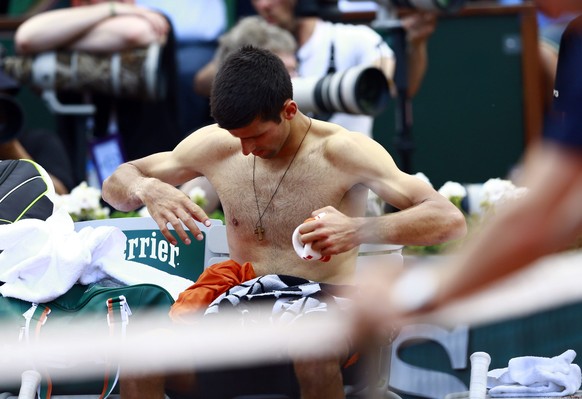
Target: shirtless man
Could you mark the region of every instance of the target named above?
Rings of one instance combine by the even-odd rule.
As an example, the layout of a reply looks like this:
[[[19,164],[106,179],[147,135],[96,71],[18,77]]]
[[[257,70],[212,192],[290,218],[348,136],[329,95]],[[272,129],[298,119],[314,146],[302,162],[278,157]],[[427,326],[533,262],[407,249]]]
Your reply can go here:
[[[466,231],[464,217],[451,203],[422,181],[400,171],[384,148],[368,137],[350,132],[337,125],[311,119],[300,112],[293,98],[291,80],[281,60],[268,51],[245,46],[227,58],[217,74],[211,98],[212,115],[218,123],[203,128],[183,140],[173,151],[159,153],[121,165],[103,185],[103,198],[117,209],[128,211],[145,205],[167,239],[174,244],[176,240],[169,232],[167,225],[172,225],[182,241],[189,243],[182,221],[199,240],[203,237],[194,220],[208,224],[208,215],[175,186],[199,176],[206,176],[219,195],[225,214],[230,255],[239,266],[249,261],[254,275],[285,274],[328,283],[351,283],[354,275],[358,246],[362,243],[433,244],[462,237]],[[294,363],[303,398],[340,398],[344,397],[339,358]],[[304,224],[301,230],[301,240],[332,259],[326,263],[301,260],[294,251],[291,238],[294,229],[306,219],[325,211],[326,217]],[[402,211],[377,217],[364,217],[369,189]],[[136,391],[141,387],[137,384],[130,389],[122,387],[122,394],[136,397],[163,397],[150,386],[146,396]]]

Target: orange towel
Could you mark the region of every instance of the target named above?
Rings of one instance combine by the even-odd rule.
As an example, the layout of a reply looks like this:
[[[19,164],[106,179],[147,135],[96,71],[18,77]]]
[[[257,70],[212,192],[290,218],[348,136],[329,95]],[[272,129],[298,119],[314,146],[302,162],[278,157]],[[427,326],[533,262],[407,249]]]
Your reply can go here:
[[[170,309],[170,317],[176,322],[182,322],[187,323],[189,318],[200,310],[206,308],[212,301],[232,287],[257,277],[251,264],[247,262],[242,265],[232,260],[228,260],[213,265],[204,270],[195,283],[180,294],[177,300]]]

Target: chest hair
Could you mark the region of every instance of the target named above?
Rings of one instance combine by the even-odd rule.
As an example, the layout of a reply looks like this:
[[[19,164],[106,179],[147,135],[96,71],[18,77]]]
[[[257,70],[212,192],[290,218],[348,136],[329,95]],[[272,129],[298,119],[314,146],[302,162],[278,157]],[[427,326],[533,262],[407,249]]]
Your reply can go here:
[[[225,213],[226,221],[243,236],[252,235],[259,219],[259,211],[262,216],[262,224],[266,231],[266,235],[271,245],[289,245],[292,231],[307,218],[310,217],[312,211],[327,205],[338,206],[347,190],[342,181],[340,172],[313,153],[297,157],[277,189],[287,165],[257,158],[255,174],[256,199],[253,187],[253,156],[244,157],[229,167],[231,175],[223,175],[216,186]]]

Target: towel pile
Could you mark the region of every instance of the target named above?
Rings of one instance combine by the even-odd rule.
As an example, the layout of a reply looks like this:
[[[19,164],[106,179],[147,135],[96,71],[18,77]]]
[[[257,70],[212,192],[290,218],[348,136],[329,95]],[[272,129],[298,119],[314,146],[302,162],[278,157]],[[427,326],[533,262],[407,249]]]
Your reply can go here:
[[[65,293],[76,283],[87,285],[106,279],[112,279],[122,284],[152,283],[162,286],[175,298],[193,282],[136,262],[126,261],[124,255],[126,237],[119,228],[107,226],[87,227],[76,233],[74,224],[69,214],[61,208],[46,220],[34,219],[26,219],[10,224],[0,226],[0,273],[0,281],[6,282],[0,288],[0,295],[32,302],[46,303]]]
[[[567,350],[563,354],[550,358],[527,356],[514,358],[509,361],[507,368],[495,369],[488,372],[489,397],[552,397],[572,395],[580,388],[582,381],[580,366],[572,363],[577,353],[573,350]]]

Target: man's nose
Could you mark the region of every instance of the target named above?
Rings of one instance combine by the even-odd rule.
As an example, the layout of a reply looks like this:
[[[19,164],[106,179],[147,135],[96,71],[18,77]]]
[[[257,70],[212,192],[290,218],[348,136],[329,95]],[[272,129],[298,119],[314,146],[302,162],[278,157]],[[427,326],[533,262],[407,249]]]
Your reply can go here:
[[[251,140],[241,140],[241,144],[243,155],[247,156],[248,155],[253,151],[254,151],[255,147],[254,142]]]

